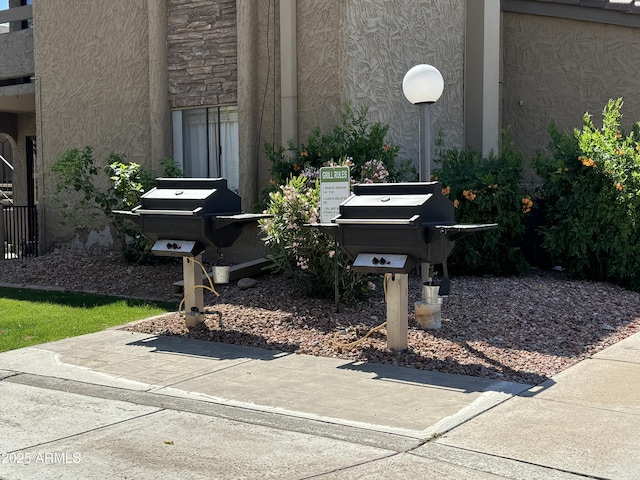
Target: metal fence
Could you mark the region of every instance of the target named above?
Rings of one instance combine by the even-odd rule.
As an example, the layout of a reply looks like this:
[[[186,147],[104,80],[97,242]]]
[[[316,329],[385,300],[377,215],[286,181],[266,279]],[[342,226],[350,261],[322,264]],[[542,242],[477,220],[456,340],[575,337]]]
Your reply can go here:
[[[14,168],[8,160],[6,160],[0,153],[0,203],[5,204],[13,204],[12,196],[12,192],[13,172]],[[0,147],[0,151],[2,150]]]
[[[38,256],[38,227],[37,208],[34,206],[5,206],[0,207],[0,237],[2,248],[2,255],[0,255],[0,260],[7,259],[33,257]]]

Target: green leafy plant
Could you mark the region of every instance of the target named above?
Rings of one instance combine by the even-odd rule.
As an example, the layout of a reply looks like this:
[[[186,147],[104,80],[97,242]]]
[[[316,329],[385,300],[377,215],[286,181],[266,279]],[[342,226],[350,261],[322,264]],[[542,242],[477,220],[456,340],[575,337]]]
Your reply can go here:
[[[547,225],[541,229],[545,246],[555,262],[577,277],[611,281],[640,290],[640,200],[640,124],[636,123],[628,135],[621,130],[621,110],[623,103],[621,98],[608,101],[602,112],[602,128],[595,127],[591,114],[584,114],[582,128],[562,133],[554,123],[549,126],[551,140],[548,155],[539,154],[532,163],[543,182],[541,193],[546,205],[545,213]]]
[[[364,107],[355,112],[350,104],[346,104],[341,115],[341,123],[333,128],[330,132],[322,133],[319,128],[314,128],[305,142],[298,146],[289,141],[287,147],[265,144],[265,152],[271,162],[271,190],[276,189],[291,177],[315,171],[324,166],[340,162],[341,159],[349,159],[354,177],[361,178],[361,170],[371,168],[365,164],[372,161],[380,162],[388,173],[389,181],[393,181],[418,178],[416,171],[409,162],[401,163],[395,161],[399,151],[399,146],[391,144],[385,140],[390,126],[367,120],[368,108]]]
[[[123,253],[128,262],[147,263],[152,260],[147,239],[146,241],[135,224],[124,217],[113,213],[116,210],[130,210],[139,204],[141,195],[155,185],[155,176],[153,171],[134,162],[127,162],[125,155],[112,152],[107,156],[103,170],[110,182],[107,188],[100,188],[98,179],[99,169],[94,165],[93,151],[90,145],[81,150],[76,148],[67,150],[52,166],[52,170],[58,177],[55,195],[62,207],[63,216],[66,221],[73,220],[79,227],[86,218],[79,217],[79,212],[91,218],[101,214],[107,217],[113,226],[121,245]],[[161,163],[164,170],[162,175],[168,177],[182,174],[179,168],[172,159],[164,159]],[[69,198],[68,191],[74,191],[80,195],[79,199]]]
[[[68,150],[52,165],[52,172],[57,175],[58,179],[56,190],[56,194],[65,193],[69,190],[81,193],[79,203],[79,207],[96,207],[94,201],[99,194],[94,183],[94,178],[98,174],[98,170],[93,161],[93,151],[90,146],[86,146],[82,151],[76,148]],[[65,211],[72,206],[66,201],[62,203]]]
[[[498,229],[483,232],[458,240],[448,260],[452,273],[473,274],[494,274],[499,275],[512,274],[524,271],[528,266],[521,249],[522,242],[525,231],[525,218],[530,212],[533,205],[530,195],[526,194],[520,185],[522,176],[522,158],[515,150],[509,135],[505,133],[501,141],[498,154],[491,152],[488,157],[483,158],[481,154],[472,150],[442,149],[441,138],[436,141],[441,148],[436,163],[440,166],[433,171],[432,179],[441,181],[444,192],[454,203],[456,221],[464,223],[498,223]]]
[[[164,158],[160,163],[163,173],[163,177],[174,178],[178,178],[183,177],[183,172],[178,163],[174,160],[170,158]]]
[[[306,224],[318,222],[320,194],[318,184],[304,176],[294,176],[276,191],[270,193],[266,212],[274,217],[260,220],[262,236],[274,266],[286,274],[295,278],[302,294],[324,298],[332,298],[334,294],[336,270],[339,294],[342,300],[348,302],[361,300],[371,293],[375,286],[366,275],[359,274],[350,269],[350,262],[347,256],[337,249],[334,239],[316,228],[305,227]]]

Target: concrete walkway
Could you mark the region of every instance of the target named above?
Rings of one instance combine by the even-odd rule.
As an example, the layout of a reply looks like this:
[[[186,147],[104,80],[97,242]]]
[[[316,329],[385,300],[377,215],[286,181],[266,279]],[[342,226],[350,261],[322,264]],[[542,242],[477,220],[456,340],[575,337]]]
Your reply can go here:
[[[640,478],[640,333],[623,341],[536,387],[513,383],[326,358],[322,358],[169,337],[159,337],[116,330],[106,331],[0,354],[0,479],[104,479],[211,478],[344,479],[378,478],[497,479]]]

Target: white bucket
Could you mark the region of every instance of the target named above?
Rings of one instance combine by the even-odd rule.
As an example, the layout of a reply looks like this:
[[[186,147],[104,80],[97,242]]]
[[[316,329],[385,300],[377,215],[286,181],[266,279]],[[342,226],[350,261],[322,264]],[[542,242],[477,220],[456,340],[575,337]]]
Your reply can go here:
[[[439,298],[438,294],[440,286],[423,285],[422,290],[422,300],[428,304],[439,304]]]
[[[225,284],[229,283],[230,266],[214,266],[212,270],[212,279],[215,284]]]
[[[415,302],[415,318],[420,327],[424,329],[437,329],[441,328],[441,304],[430,304],[423,301],[419,302]]]

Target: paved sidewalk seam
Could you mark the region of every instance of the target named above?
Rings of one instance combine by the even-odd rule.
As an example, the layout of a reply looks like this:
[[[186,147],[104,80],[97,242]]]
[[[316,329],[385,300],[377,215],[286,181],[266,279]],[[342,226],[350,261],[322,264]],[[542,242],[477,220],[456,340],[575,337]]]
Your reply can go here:
[[[394,452],[384,456],[378,458],[374,458],[367,460],[340,467],[327,471],[315,474],[310,476],[300,477],[295,480],[305,480],[322,479],[328,475],[337,474],[340,472],[347,472],[352,469],[376,463],[381,461],[390,459],[394,457],[402,454],[407,452]]]
[[[133,404],[158,408],[158,412],[164,410],[170,410],[220,418],[232,421],[318,436],[400,452],[414,448],[424,442],[419,437],[365,428],[327,420],[307,418],[276,411],[267,411],[220,403],[164,394],[151,390],[133,390],[117,387],[91,384],[79,381],[26,373],[20,373],[3,381],[12,383],[104,399],[127,402]],[[412,432],[417,434],[422,432]]]
[[[553,480],[557,478],[570,478],[574,479],[585,478],[596,480],[612,480],[604,477],[590,475],[569,470],[545,465],[525,460],[480,451],[452,445],[439,444],[436,439],[427,443],[423,446],[405,453],[420,457],[424,457],[458,466],[462,466],[479,471],[503,476],[506,472],[511,475],[521,475],[523,479],[528,474],[532,474],[528,470],[535,469],[538,474],[545,473],[544,480]],[[506,478],[520,478],[517,476],[510,476]],[[476,461],[469,458],[470,454]],[[534,478],[540,478],[537,474]]]
[[[24,450],[32,449],[54,444],[55,444],[61,441],[77,438],[90,433],[99,431],[114,427],[114,426],[126,424],[128,422],[133,421],[153,415],[154,415],[164,410],[159,408],[157,410],[140,414],[104,425],[88,429],[74,434],[63,436],[44,442],[34,444],[11,451],[2,452],[8,454],[18,452]],[[0,480],[2,480],[1,476]]]

